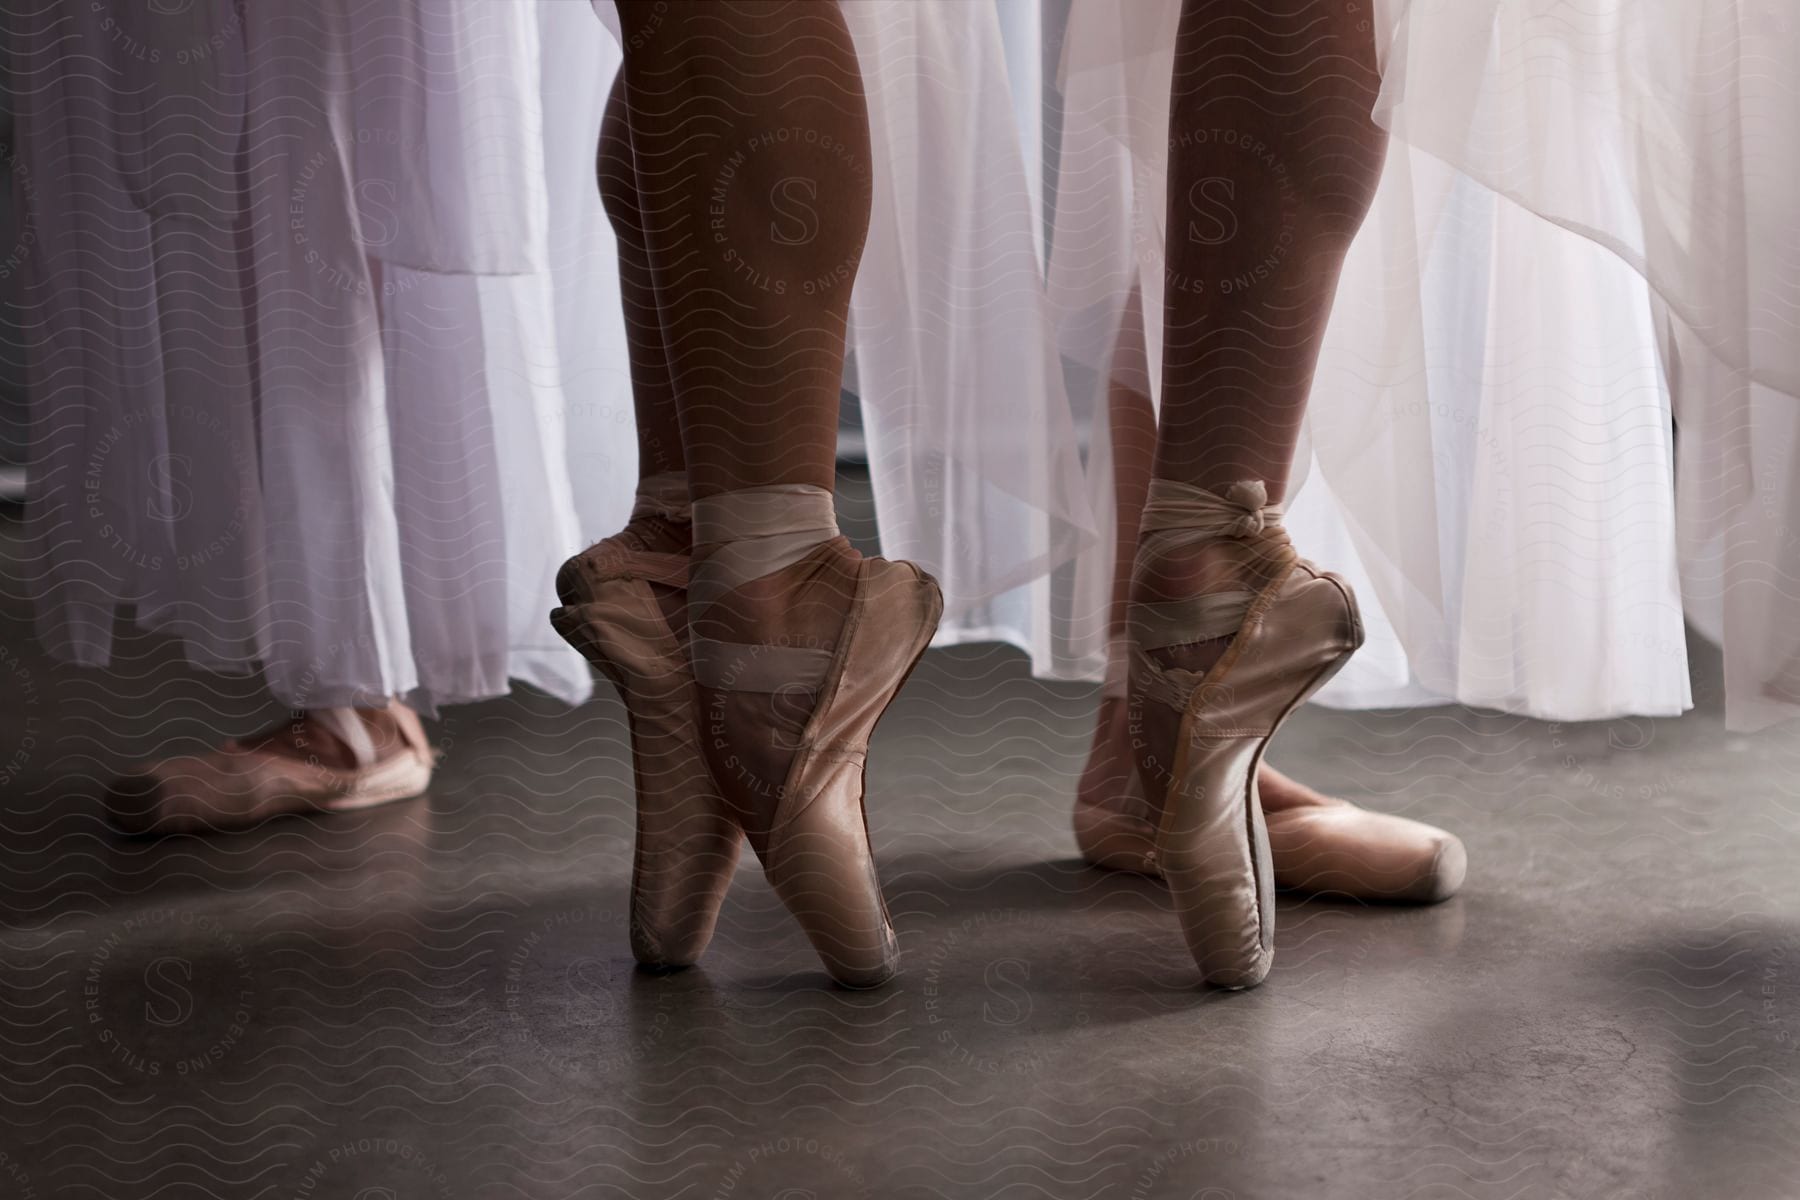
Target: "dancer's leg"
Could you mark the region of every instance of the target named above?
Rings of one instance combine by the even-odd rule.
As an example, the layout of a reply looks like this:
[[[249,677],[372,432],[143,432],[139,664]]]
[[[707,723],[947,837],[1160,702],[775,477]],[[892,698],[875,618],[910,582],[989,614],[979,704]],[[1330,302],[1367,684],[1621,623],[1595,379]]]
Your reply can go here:
[[[1098,711],[1090,755],[1077,789],[1077,809],[1135,810],[1142,805],[1141,790],[1133,783],[1129,725],[1124,684],[1129,590],[1138,541],[1138,525],[1143,510],[1158,443],[1156,413],[1150,394],[1138,293],[1129,299],[1115,347],[1106,399],[1111,447],[1115,517],[1114,573],[1108,610],[1108,666]],[[1327,799],[1314,789],[1263,762],[1258,780],[1265,812],[1318,803]],[[1135,793],[1135,804],[1120,799]]]
[[[626,83],[622,71],[615,80],[606,104],[597,154],[597,177],[603,205],[615,235],[639,455],[639,479],[686,471],[667,346],[652,284],[626,106]]]
[[[1281,502],[1343,259],[1375,193],[1386,137],[1369,115],[1380,84],[1367,6],[1318,4],[1312,0],[1257,0],[1234,3],[1188,0],[1182,13],[1172,89],[1163,404],[1155,454],[1155,476],[1217,490],[1243,478],[1264,480],[1271,504]],[[1264,764],[1260,779],[1265,809],[1318,803],[1319,793]],[[1186,666],[1205,666],[1221,649],[1217,644],[1172,656]],[[1179,596],[1193,576],[1179,569],[1151,599]],[[1144,504],[1128,471],[1120,474],[1121,503]],[[1230,552],[1229,544],[1200,547],[1184,567]]]
[[[1099,704],[1089,758],[1076,790],[1075,823],[1078,840],[1089,860],[1106,865],[1143,869],[1150,831],[1144,792],[1135,778],[1125,683],[1127,620],[1130,582],[1138,541],[1138,525],[1144,506],[1157,447],[1156,416],[1151,394],[1139,296],[1135,291],[1127,302],[1110,365],[1106,400],[1110,434],[1115,516],[1114,574],[1108,611],[1108,669]],[[1259,792],[1265,813],[1332,803],[1331,799],[1264,762],[1259,771]],[[1288,877],[1278,856],[1276,863],[1277,876]]]
[[[694,497],[769,484],[833,485],[838,404],[849,296],[867,227],[871,181],[866,103],[853,45],[837,6],[800,0],[698,0],[675,6],[648,0],[621,0],[627,47],[624,71],[646,239],[671,365]]]
[[[639,446],[638,494],[626,528],[566,561],[557,578],[561,606],[551,614],[554,627],[612,680],[629,712],[637,808],[629,932],[635,957],[645,965],[665,970],[695,963],[709,943],[738,858],[743,833],[726,809],[702,757],[692,674],[687,655],[687,592],[693,526],[670,361],[650,269],[627,105],[629,92],[622,71],[609,94],[597,155],[597,174],[602,201],[615,232]]]
[[[1253,987],[1273,963],[1274,869],[1257,776],[1267,745],[1288,715],[1348,660],[1364,636],[1353,599],[1341,581],[1297,558],[1278,515],[1330,304],[1345,252],[1373,194],[1385,142],[1369,115],[1377,85],[1371,29],[1361,10],[1318,0],[1185,0],[1177,38],[1171,96],[1162,402],[1155,474],[1146,500],[1131,588],[1131,733],[1141,781],[1155,822],[1154,855],[1203,978],[1221,987]]]
[[[850,31],[835,4],[709,0],[682,5],[621,0],[630,133],[649,265],[669,361],[693,505],[694,550],[687,588],[690,654],[705,758],[713,780],[763,862],[766,873],[837,979],[858,986],[881,982],[893,971],[895,942],[879,892],[862,816],[862,758],[871,728],[930,636],[940,604],[935,585],[910,565],[862,559],[837,532],[833,502],[836,430],[849,296],[867,228],[871,180],[866,104]]]
[[[1461,844],[1442,831],[1360,810],[1291,785],[1288,806],[1266,817],[1259,776],[1269,743],[1287,716],[1341,668],[1364,638],[1348,585],[1297,556],[1281,523],[1279,510],[1342,261],[1374,195],[1386,142],[1369,115],[1379,86],[1371,24],[1361,7],[1309,0],[1185,0],[1172,83],[1163,389],[1155,472],[1144,510],[1131,590],[1131,715],[1139,775],[1155,818],[1155,862],[1168,882],[1195,960],[1210,983],[1239,988],[1260,982],[1272,964],[1275,885],[1421,900],[1443,899],[1461,883]]]
[[[1311,0],[1186,0],[1179,25],[1171,99],[1163,383],[1156,475],[1216,491],[1244,478],[1266,481],[1270,503],[1281,503],[1336,284],[1346,252],[1372,200],[1385,148],[1385,134],[1369,116],[1380,85],[1367,6]]]
[[[1270,505],[1282,500],[1343,257],[1373,197],[1386,139],[1369,115],[1379,87],[1371,24],[1363,7],[1306,0],[1185,0],[1178,33],[1171,98],[1162,396],[1154,475],[1218,493],[1240,480],[1262,481]],[[1279,558],[1241,541],[1223,538],[1175,548],[1138,563],[1133,598],[1150,602],[1180,600],[1211,589],[1208,580],[1229,580],[1252,593],[1283,567]],[[1223,653],[1227,638],[1212,638],[1165,655],[1165,660],[1191,669],[1206,668]]]
[[[1107,404],[1114,486],[1115,514],[1114,576],[1108,611],[1109,644],[1117,650],[1126,638],[1130,575],[1137,548],[1139,524],[1153,472],[1154,458],[1158,445],[1157,417],[1152,400],[1140,294],[1134,290],[1126,305],[1109,372]],[[1108,692],[1123,695],[1123,670],[1109,669]]]
[[[627,109],[627,88],[621,71],[608,95],[597,151],[596,173],[603,206],[614,232],[631,381],[639,459],[636,501],[625,529],[566,561],[559,573],[556,588],[565,606],[595,601],[600,585],[622,574],[645,581],[676,640],[686,637],[685,559],[693,549],[687,476],[668,348],[657,305],[649,261]],[[594,630],[584,630],[586,623],[570,612],[561,619],[570,630],[584,629],[574,641],[592,655]],[[633,556],[645,554],[674,557],[655,572]]]
[[[649,0],[624,0],[625,80],[641,210],[693,500],[777,484],[834,488],[836,435],[849,296],[867,227],[871,182],[866,103],[853,43],[837,5],[797,0],[700,0],[675,7]],[[841,538],[812,558],[802,578],[782,571],[733,583],[728,602],[691,607],[705,638],[728,643],[778,642],[830,652],[842,623],[858,557]],[[792,756],[790,747],[747,736],[740,750],[711,738],[715,771],[737,775],[765,798],[779,788]],[[742,694],[714,702],[725,725],[775,723],[797,735],[811,702],[799,694]]]
[[[1075,832],[1084,856],[1097,864],[1130,869],[1146,869],[1153,865],[1148,859],[1149,813],[1135,776],[1126,695],[1128,600],[1138,539],[1138,525],[1147,494],[1157,442],[1156,414],[1152,400],[1140,295],[1135,289],[1126,304],[1108,370],[1106,400],[1115,513],[1112,588],[1107,609],[1108,660],[1089,758],[1077,787],[1074,811]]]

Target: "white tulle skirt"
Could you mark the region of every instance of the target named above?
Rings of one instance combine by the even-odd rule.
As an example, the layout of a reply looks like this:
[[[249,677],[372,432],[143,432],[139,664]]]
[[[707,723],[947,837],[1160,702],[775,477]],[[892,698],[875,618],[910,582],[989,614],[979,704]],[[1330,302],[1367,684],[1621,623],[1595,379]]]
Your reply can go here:
[[[83,663],[107,664],[119,612],[179,637],[194,662],[224,671],[262,670],[275,695],[296,706],[368,703],[398,693],[425,707],[496,695],[520,678],[574,701],[590,690],[588,668],[547,626],[555,568],[583,540],[617,528],[628,508],[636,465],[613,252],[593,182],[593,150],[616,49],[583,6],[364,2],[275,5],[202,0],[190,6],[39,3],[18,17],[22,197],[34,237],[28,284],[34,441],[28,513],[40,546],[40,626],[52,648]]]
[[[1691,705],[1683,617],[1725,647],[1728,720],[1750,729],[1796,714],[1800,685],[1800,497],[1794,490],[1800,431],[1800,140],[1792,131],[1800,100],[1789,64],[1800,47],[1800,27],[1782,6],[1738,0],[1572,6],[1541,0],[1377,5],[1384,84],[1376,115],[1394,137],[1373,210],[1349,254],[1315,384],[1289,525],[1302,550],[1355,581],[1372,631],[1369,645],[1319,697],[1325,703],[1364,707],[1455,701],[1557,719],[1676,714]],[[1128,297],[1141,293],[1151,362],[1159,362],[1168,95],[1178,0],[1073,0],[1059,80],[1062,127],[1049,279],[1066,357],[1094,369],[1099,391]],[[1096,676],[1104,651],[1109,538],[1082,554],[1069,586],[1080,626],[1070,664]],[[1110,466],[1103,442],[1088,455],[1091,502],[1110,531]]]
[[[175,13],[28,0],[20,28],[20,198],[28,215],[34,429],[31,517],[39,534],[43,632],[66,655],[104,665],[122,607],[217,669],[259,670],[289,704],[342,704],[398,693],[426,706],[499,694],[516,678],[578,700],[589,675],[544,620],[559,560],[622,524],[635,476],[635,448],[612,244],[591,175],[601,108],[619,59],[610,4],[445,2],[352,0],[281,6],[202,0]],[[1456,701],[1563,719],[1679,712],[1690,704],[1683,618],[1725,645],[1730,720],[1749,728],[1791,715],[1800,699],[1800,497],[1795,494],[1800,378],[1800,139],[1794,139],[1796,22],[1770,2],[1706,0],[1684,5],[1471,0],[1377,7],[1385,82],[1377,116],[1395,135],[1373,214],[1350,252],[1318,377],[1290,523],[1304,551],[1356,581],[1373,637],[1323,699],[1362,706]],[[862,398],[884,552],[920,560],[946,585],[943,642],[1002,639],[1023,647],[1042,676],[1102,678],[1112,502],[1101,400],[1122,313],[1140,295],[1152,363],[1159,360],[1167,93],[1177,0],[846,0],[867,87],[877,173],[870,238],[852,298],[852,379]]]

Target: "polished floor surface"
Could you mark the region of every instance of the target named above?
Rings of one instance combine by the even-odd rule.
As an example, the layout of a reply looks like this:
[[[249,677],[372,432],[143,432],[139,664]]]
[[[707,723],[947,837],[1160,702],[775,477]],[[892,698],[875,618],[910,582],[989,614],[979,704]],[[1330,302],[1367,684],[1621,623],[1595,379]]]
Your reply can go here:
[[[1795,1198],[1800,1176],[1800,736],[1726,734],[1716,706],[1717,659],[1696,651],[1698,710],[1679,720],[1557,725],[1461,710],[1300,714],[1277,745],[1285,767],[1372,804],[1460,830],[1473,862],[1465,894],[1431,910],[1292,900],[1281,907],[1275,970],[1264,988],[1235,996],[1199,990],[1165,897],[1150,881],[1089,870],[1077,860],[1066,817],[1096,698],[1094,687],[1031,681],[1017,652],[991,647],[932,652],[876,734],[869,818],[906,963],[899,981],[874,993],[836,991],[749,862],[703,967],[665,977],[634,971],[624,934],[633,816],[625,724],[609,688],[577,712],[530,694],[451,711],[433,729],[446,757],[429,797],[353,816],[276,822],[230,839],[119,840],[99,820],[99,783],[127,761],[249,731],[276,715],[252,683],[191,673],[161,641],[133,637],[110,673],[53,666],[36,650],[19,597],[4,595],[0,643],[0,1198],[292,1197],[367,1200],[593,1197],[795,1200],[862,1197],[1375,1198]]]

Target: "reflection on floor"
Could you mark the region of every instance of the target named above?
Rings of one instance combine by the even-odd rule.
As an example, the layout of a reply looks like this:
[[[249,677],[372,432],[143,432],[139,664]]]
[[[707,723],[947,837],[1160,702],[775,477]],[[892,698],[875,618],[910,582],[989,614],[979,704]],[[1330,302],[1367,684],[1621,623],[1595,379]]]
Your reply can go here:
[[[1459,829],[1473,860],[1466,894],[1433,910],[1284,902],[1271,981],[1240,996],[1199,991],[1165,898],[1151,882],[1092,871],[1076,861],[1066,815],[1095,699],[1093,687],[1034,683],[1012,650],[971,648],[931,653],[876,736],[869,816],[906,961],[902,978],[872,994],[834,990],[750,863],[743,870],[704,966],[672,977],[635,972],[624,940],[633,815],[623,713],[608,689],[578,712],[526,695],[449,712],[434,731],[447,756],[430,797],[355,816],[277,822],[231,839],[116,840],[99,823],[98,781],[132,758],[252,729],[272,715],[251,681],[200,678],[143,638],[114,673],[55,668],[36,651],[19,601],[4,600],[0,989],[0,1197],[736,1197],[1206,1197],[1785,1197],[1800,1191],[1800,743],[1792,733],[1727,736],[1711,699],[1685,719],[1563,727],[1466,711],[1299,715],[1279,746],[1284,767],[1358,798]],[[1717,661],[1700,653],[1703,698]]]

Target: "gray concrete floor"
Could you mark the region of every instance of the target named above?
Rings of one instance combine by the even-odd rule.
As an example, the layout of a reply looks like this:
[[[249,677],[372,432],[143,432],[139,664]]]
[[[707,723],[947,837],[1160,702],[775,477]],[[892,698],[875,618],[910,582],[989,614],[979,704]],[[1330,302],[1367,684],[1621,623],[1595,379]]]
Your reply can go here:
[[[1200,991],[1166,899],[1152,883],[1084,868],[1066,818],[1096,699],[1095,688],[1033,682],[1016,652],[992,647],[931,653],[878,732],[870,768],[870,821],[905,958],[901,979],[872,994],[834,991],[750,862],[742,871],[704,966],[672,977],[635,972],[624,937],[633,807],[623,712],[607,688],[577,712],[528,694],[451,711],[433,729],[447,756],[429,797],[358,815],[278,822],[228,839],[118,840],[101,826],[99,784],[126,762],[252,730],[277,715],[250,680],[198,676],[155,639],[131,638],[109,673],[51,665],[35,647],[19,596],[0,596],[0,718],[0,1197],[639,1198],[984,1197],[1252,1198],[1771,1197],[1800,1196],[1800,737],[1723,732],[1713,655],[1695,651],[1701,708],[1683,719],[1560,726],[1463,710],[1299,714],[1277,746],[1284,766],[1370,804],[1450,825],[1467,839],[1472,865],[1465,894],[1433,910],[1284,902],[1271,980],[1246,995]]]

